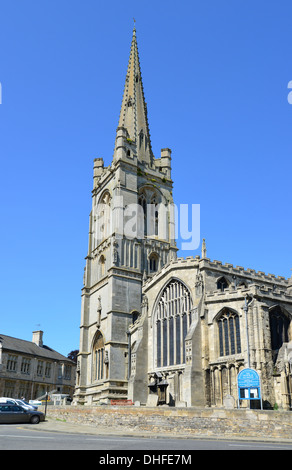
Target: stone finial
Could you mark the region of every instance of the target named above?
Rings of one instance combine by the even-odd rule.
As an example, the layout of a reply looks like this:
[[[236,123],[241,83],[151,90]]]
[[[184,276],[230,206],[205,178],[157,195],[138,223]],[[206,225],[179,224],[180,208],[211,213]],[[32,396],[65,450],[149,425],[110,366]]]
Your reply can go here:
[[[201,258],[203,259],[207,257],[206,248],[205,238],[204,237],[202,243],[202,247]]]

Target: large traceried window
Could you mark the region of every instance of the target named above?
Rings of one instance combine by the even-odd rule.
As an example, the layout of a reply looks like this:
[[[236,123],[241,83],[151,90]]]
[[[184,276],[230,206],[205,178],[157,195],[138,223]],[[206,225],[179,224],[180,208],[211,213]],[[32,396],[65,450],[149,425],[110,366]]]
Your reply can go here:
[[[241,353],[240,327],[239,318],[238,313],[225,308],[217,320],[218,324],[219,334],[219,342],[220,356],[231,355]]]
[[[157,304],[155,314],[155,327],[156,349],[156,362],[155,366],[159,368],[185,363],[185,340],[191,321],[192,300],[189,291],[183,283],[177,280],[171,280],[164,289]]]

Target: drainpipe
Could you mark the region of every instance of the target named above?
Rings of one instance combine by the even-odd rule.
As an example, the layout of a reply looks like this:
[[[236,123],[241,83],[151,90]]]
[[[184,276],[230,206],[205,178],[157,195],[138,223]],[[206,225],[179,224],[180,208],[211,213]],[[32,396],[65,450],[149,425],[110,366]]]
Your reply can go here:
[[[127,333],[128,341],[128,380],[130,379],[131,369],[131,339],[130,332],[128,329]]]
[[[246,336],[247,350],[247,363],[249,369],[250,367],[250,353],[249,342],[248,325],[248,316],[247,318],[248,309],[247,296],[245,296],[245,304],[243,308],[243,309],[245,313],[246,332]]]

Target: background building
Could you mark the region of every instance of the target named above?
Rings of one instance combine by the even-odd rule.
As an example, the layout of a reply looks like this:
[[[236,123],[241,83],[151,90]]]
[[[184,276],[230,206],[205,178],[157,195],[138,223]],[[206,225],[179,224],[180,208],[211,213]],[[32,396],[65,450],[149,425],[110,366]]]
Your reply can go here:
[[[32,342],[0,334],[0,396],[18,398],[23,397],[27,400],[40,398],[44,396],[46,392],[51,393],[55,392],[72,395],[74,391],[76,370],[76,364],[71,360],[62,355],[43,344],[43,331],[34,331],[33,334]]]

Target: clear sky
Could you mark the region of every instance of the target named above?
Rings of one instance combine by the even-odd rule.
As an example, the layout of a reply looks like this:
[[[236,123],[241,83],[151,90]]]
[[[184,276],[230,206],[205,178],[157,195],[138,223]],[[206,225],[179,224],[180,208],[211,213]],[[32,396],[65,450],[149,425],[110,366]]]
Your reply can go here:
[[[33,330],[43,329],[45,343],[65,355],[78,348],[84,259],[87,253],[88,226],[91,201],[93,158],[103,157],[107,166],[111,163],[135,17],[145,96],[147,103],[152,144],[155,155],[159,157],[161,148],[172,148],[175,203],[201,204],[201,238],[206,237],[207,257],[290,278],[292,265],[291,234],[292,106],[288,101],[288,84],[292,79],[292,0],[181,0],[123,0],[17,0],[0,2],[0,77],[2,101],[0,107],[1,207],[0,333],[31,341]],[[192,252],[179,253],[184,256],[200,254],[200,247]]]

